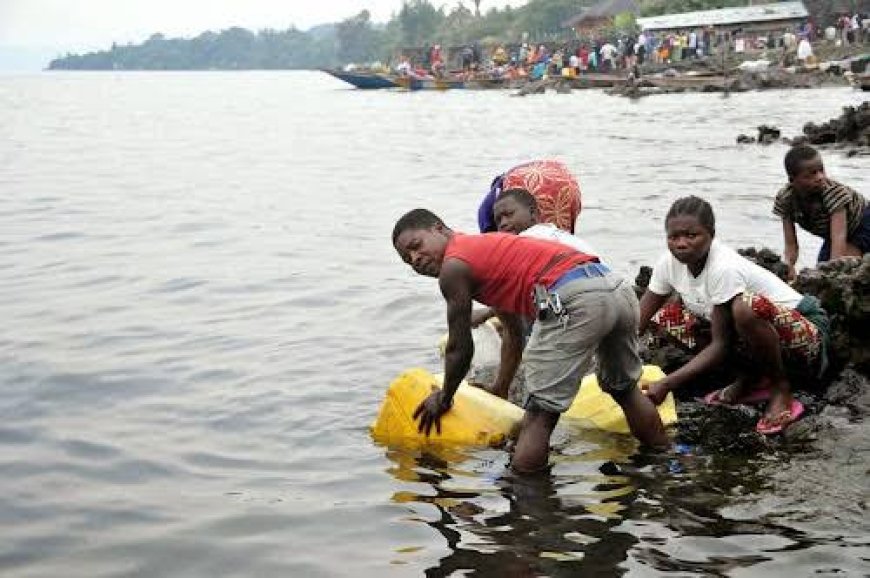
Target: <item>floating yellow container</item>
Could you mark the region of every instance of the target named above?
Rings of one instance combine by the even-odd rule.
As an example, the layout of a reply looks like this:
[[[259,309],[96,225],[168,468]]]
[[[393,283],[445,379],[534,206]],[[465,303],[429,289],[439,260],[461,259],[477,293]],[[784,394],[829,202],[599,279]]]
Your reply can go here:
[[[412,369],[403,373],[390,385],[378,416],[372,427],[372,434],[376,441],[389,445],[419,445],[427,442],[438,444],[496,446],[502,444],[518,426],[524,414],[522,409],[481,389],[462,383],[455,394],[452,407],[441,419],[441,434],[433,429],[428,439],[417,431],[418,423],[412,415],[420,403],[428,397],[433,390],[441,387],[441,377],[434,375],[423,369]]]
[[[569,409],[563,416],[576,421],[572,425],[618,433],[630,433],[623,411],[610,395],[603,392],[600,388],[595,375],[588,375],[582,380],[580,389]],[[665,426],[671,425],[677,422],[676,408],[673,395],[669,393],[663,403],[658,406],[658,412]],[[657,381],[665,377],[664,373],[658,366],[648,365],[644,367],[638,386],[644,390],[649,383]]]
[[[402,374],[390,385],[378,416],[370,431],[376,441],[388,445],[417,446],[427,444],[498,446],[515,432],[524,416],[522,409],[481,389],[462,383],[456,393],[451,410],[442,416],[440,434],[433,429],[428,438],[417,431],[418,422],[412,418],[415,409],[435,389],[441,387],[441,378],[422,369],[411,369]],[[571,425],[599,429],[616,433],[629,433],[628,427],[621,409],[609,396],[599,389],[595,375],[585,377],[578,394],[565,416],[571,420]],[[673,398],[670,394],[665,402],[659,406],[659,412],[665,425],[674,424],[677,419]],[[657,366],[645,366],[640,386],[665,376]]]

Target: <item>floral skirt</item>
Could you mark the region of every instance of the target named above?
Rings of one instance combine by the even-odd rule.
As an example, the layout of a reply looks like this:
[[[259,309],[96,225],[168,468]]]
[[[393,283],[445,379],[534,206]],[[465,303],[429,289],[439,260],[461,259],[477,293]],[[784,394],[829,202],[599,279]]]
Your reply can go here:
[[[771,323],[779,338],[784,363],[791,365],[796,363],[806,367],[813,367],[819,362],[822,348],[822,335],[818,328],[798,311],[775,304],[762,294],[744,293],[741,298],[749,305],[756,316]],[[682,303],[672,302],[661,308],[652,319],[653,324],[670,339],[677,341],[690,350],[699,350],[699,337],[702,342],[705,330],[709,335],[709,322],[698,317],[683,307]],[[751,358],[751,353],[741,339],[737,346],[739,356]]]

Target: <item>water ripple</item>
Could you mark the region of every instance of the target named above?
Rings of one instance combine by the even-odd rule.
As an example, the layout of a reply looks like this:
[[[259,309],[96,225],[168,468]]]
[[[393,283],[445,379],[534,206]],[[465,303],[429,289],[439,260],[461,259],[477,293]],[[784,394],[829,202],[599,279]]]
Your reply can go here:
[[[768,121],[795,135],[807,119],[825,119],[861,96],[845,89],[732,95],[680,95],[630,102],[595,91],[515,100],[498,91],[433,94],[368,93],[343,89],[322,74],[278,73],[56,74],[0,77],[0,187],[1,381],[0,573],[24,576],[246,576],[651,575],[860,574],[868,556],[866,533],[846,523],[835,532],[819,523],[825,513],[773,511],[758,515],[757,491],[770,481],[752,464],[721,464],[704,456],[661,457],[639,453],[631,438],[558,429],[551,477],[535,481],[515,479],[507,473],[505,451],[419,452],[378,447],[366,433],[388,382],[408,366],[440,367],[434,344],[446,328],[443,303],[435,281],[416,277],[397,257],[389,239],[396,218],[411,207],[429,206],[459,230],[476,230],[476,207],[494,175],[530,158],[556,156],[578,172],[585,201],[579,229],[617,269],[631,275],[665,249],[662,217],[673,198],[694,193],[709,197],[717,212],[717,234],[731,244],[781,245],[779,228],[770,213],[773,194],[782,183],[782,147],[748,148],[733,144],[736,134]],[[866,162],[831,154],[825,158],[829,173],[859,189],[869,183]],[[801,237],[802,259],[810,260],[818,241]]]

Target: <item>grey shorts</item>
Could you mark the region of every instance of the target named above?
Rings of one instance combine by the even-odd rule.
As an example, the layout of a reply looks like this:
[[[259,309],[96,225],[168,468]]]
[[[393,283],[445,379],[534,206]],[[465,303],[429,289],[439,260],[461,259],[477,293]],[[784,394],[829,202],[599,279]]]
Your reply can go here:
[[[631,284],[611,272],[602,277],[576,279],[558,288],[557,292],[569,317],[567,325],[557,318],[536,321],[523,357],[525,373],[525,388],[522,407],[533,406],[550,412],[561,413],[568,409],[577,393],[582,377],[594,371],[603,390],[612,394],[628,391],[635,386],[642,372],[642,362],[638,354],[638,342],[639,304]]]

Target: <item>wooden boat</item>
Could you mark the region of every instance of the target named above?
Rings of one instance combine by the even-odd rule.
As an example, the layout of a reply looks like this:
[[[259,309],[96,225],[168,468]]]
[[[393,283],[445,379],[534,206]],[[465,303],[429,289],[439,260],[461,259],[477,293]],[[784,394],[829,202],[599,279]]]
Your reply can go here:
[[[346,71],[330,69],[322,69],[322,71],[359,89],[374,89],[395,88],[398,86],[389,75],[370,71]]]
[[[579,75],[567,77],[552,77],[566,82],[572,89],[603,88],[611,88],[626,84],[626,77],[618,74],[598,73],[583,73]]]
[[[678,76],[644,76],[637,83],[642,86],[653,87],[673,91],[683,90],[692,91],[700,91],[715,92],[727,90],[735,91],[738,79],[734,75],[727,77],[720,75],[682,75]]]
[[[424,77],[408,75],[391,75],[390,78],[395,85],[410,91],[429,90],[439,90],[462,89],[466,88],[464,79],[454,78],[446,78]]]

